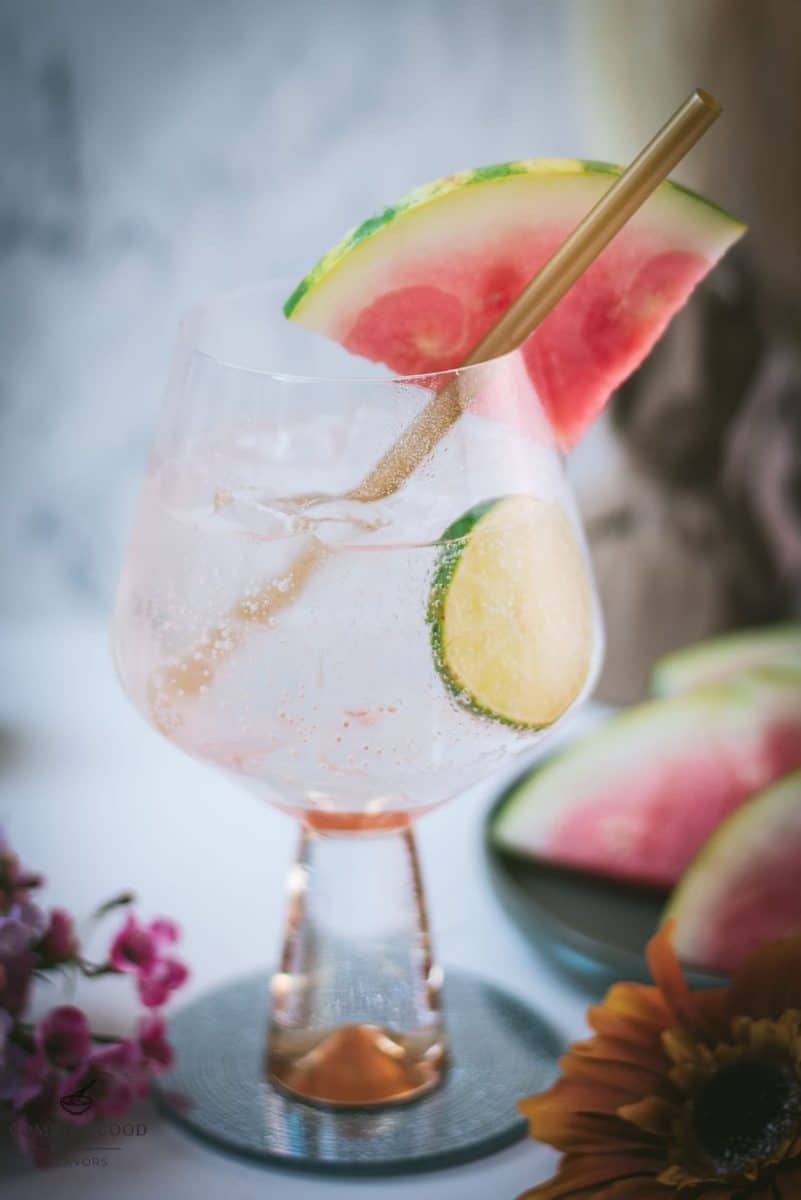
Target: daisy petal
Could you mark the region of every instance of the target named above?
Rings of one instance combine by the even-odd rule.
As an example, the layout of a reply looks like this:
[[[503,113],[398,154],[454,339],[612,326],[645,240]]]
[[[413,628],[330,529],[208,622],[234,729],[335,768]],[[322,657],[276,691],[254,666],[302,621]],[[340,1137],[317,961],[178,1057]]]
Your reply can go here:
[[[650,1046],[637,1046],[621,1039],[598,1036],[592,1039],[573,1045],[572,1054],[582,1058],[613,1061],[635,1065],[650,1073],[663,1076],[667,1068],[667,1064],[664,1052],[659,1042],[655,1041]]]
[[[664,1188],[651,1178],[633,1178],[618,1181],[602,1194],[596,1192],[593,1200],[659,1200],[663,1197],[668,1197],[672,1194],[671,1190]]]
[[[641,1132],[615,1115],[592,1112],[570,1111],[559,1105],[546,1108],[533,1107],[530,1100],[518,1102],[518,1110],[528,1119],[530,1134],[535,1140],[549,1144],[562,1151],[585,1151],[592,1152],[599,1146],[629,1148],[632,1144],[642,1145],[644,1139]]]
[[[651,939],[647,947],[647,960],[654,981],[674,1019],[672,1024],[679,1024],[692,1031],[697,1031],[704,1024],[694,997],[690,990],[673,947],[672,938],[675,920],[671,919],[665,923]]]
[[[572,1077],[563,1078],[541,1095],[521,1100],[518,1104],[519,1110],[532,1121],[536,1118],[540,1123],[553,1117],[557,1120],[584,1113],[590,1113],[600,1120],[606,1116],[615,1118],[618,1107],[642,1096],[632,1097],[630,1091],[611,1087],[604,1083]],[[550,1140],[541,1133],[537,1133],[538,1140]]]
[[[671,1087],[663,1065],[660,1071],[651,1071],[638,1064],[619,1062],[609,1059],[603,1061],[571,1053],[562,1060],[562,1069],[565,1074],[573,1078],[586,1081],[605,1091],[623,1094],[633,1101],[653,1092],[671,1092]]]
[[[801,935],[764,945],[749,957],[737,973],[728,994],[728,1011],[730,1016],[745,1014],[757,1018],[764,1017],[779,1018],[786,1009],[801,1009]]]
[[[596,1158],[592,1155],[566,1156],[561,1165],[557,1178],[558,1188],[553,1193],[554,1197],[568,1197],[589,1187],[599,1188],[631,1177],[648,1178],[652,1183],[660,1168],[652,1163],[635,1156],[604,1156]]]
[[[801,1164],[794,1169],[779,1172],[776,1178],[781,1194],[786,1197],[793,1197],[801,1195]]]
[[[676,1115],[676,1109],[670,1102],[658,1097],[650,1096],[633,1104],[621,1107],[618,1111],[619,1116],[644,1131],[660,1137],[668,1136],[671,1132]]]
[[[642,1026],[660,1031],[672,1023],[672,1015],[657,987],[627,983],[617,983],[610,988],[601,1007],[620,1014],[628,1020],[637,1021]],[[592,1009],[591,1016],[596,1011]]]
[[[625,1041],[638,1048],[655,1046],[659,1044],[659,1039],[664,1028],[670,1023],[666,1013],[664,1022],[644,1021],[615,1010],[605,1002],[590,1009],[588,1013],[588,1023],[597,1035]]]

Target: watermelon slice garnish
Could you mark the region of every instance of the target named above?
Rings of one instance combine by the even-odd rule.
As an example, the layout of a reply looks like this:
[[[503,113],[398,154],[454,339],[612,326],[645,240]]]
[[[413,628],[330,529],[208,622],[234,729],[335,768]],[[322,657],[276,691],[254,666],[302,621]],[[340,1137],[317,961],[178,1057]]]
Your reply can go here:
[[[671,897],[665,916],[675,920],[673,944],[684,961],[716,971],[734,971],[753,952],[767,941],[801,932],[801,771],[796,771],[751,798],[715,830],[686,872]]]
[[[774,667],[742,676],[731,682],[699,689],[674,698],[649,701],[614,716],[573,745],[532,770],[511,787],[495,815],[490,834],[495,845],[517,854],[620,879],[671,888],[715,828],[754,793],[801,764],[801,670]]]
[[[384,363],[399,374],[428,374],[458,365],[622,170],[608,163],[536,158],[461,172],[420,187],[349,232],[304,278],[286,302],[285,315],[336,340],[353,353]],[[699,281],[744,232],[746,227],[720,208],[678,185],[664,182],[531,335],[524,349],[526,366],[562,446],[571,447],[602,408],[611,393],[637,367]]]

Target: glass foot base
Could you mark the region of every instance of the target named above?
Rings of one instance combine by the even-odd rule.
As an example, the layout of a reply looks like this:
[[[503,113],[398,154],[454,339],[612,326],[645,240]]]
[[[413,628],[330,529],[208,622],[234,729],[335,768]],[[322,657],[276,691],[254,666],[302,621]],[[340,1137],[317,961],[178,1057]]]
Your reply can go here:
[[[542,1089],[552,1079],[561,1045],[546,1021],[521,1001],[482,979],[454,970],[446,973],[444,1010],[449,1041],[449,1064],[441,1085],[411,1103],[376,1109],[327,1110],[289,1097],[270,1085],[263,1076],[269,1000],[268,978],[263,975],[238,980],[206,994],[179,1012],[170,1023],[170,1036],[177,1052],[175,1067],[158,1082],[158,1107],[192,1133],[225,1150],[277,1165],[332,1174],[390,1174],[434,1169],[487,1155],[523,1137],[527,1126],[515,1108],[518,1098]]]
[[[438,1086],[446,1060],[439,1024],[427,1037],[425,1033],[403,1037],[388,1029],[368,1024],[344,1025],[313,1040],[311,1044],[294,1032],[289,1037],[274,1025],[270,1032],[267,1071],[269,1081],[297,1100],[336,1108],[362,1108],[409,1102]]]

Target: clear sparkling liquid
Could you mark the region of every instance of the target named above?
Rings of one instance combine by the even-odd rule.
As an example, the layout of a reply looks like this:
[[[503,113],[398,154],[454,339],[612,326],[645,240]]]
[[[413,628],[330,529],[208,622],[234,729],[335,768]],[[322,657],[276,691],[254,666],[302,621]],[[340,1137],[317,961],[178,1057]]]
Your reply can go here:
[[[125,686],[144,714],[186,751],[219,765],[287,808],[374,816],[433,805],[458,792],[531,742],[531,736],[462,710],[454,702],[435,667],[425,609],[444,530],[473,503],[524,489],[569,507],[558,462],[548,450],[500,425],[469,414],[461,419],[458,439],[446,437],[425,466],[395,495],[369,505],[340,498],[361,476],[353,467],[356,446],[366,466],[377,459],[394,436],[385,413],[376,407],[346,422],[324,415],[273,428],[264,425],[197,437],[190,453],[155,463],[146,484],[115,618],[116,658]],[[266,584],[288,600],[260,620],[241,620],[249,601],[256,612]],[[306,555],[316,559],[306,579],[297,587],[298,562]]]

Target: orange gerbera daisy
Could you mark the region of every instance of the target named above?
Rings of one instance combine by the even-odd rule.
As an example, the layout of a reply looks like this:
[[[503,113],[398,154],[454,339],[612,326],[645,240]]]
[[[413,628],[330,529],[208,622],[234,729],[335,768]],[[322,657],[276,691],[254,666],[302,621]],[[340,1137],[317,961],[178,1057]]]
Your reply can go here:
[[[573,1045],[561,1061],[561,1076],[546,1092],[523,1100],[519,1107],[528,1119],[532,1137],[560,1149],[564,1155],[556,1178],[525,1193],[526,1200],[660,1200],[671,1195],[686,1200],[801,1200],[801,936],[772,943],[758,950],[738,972],[730,987],[691,992],[673,950],[670,922],[649,942],[648,959],[655,986],[619,983],[587,1014],[595,1036]]]

